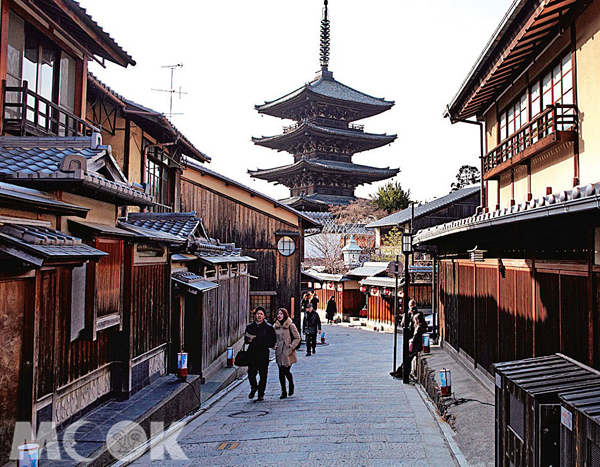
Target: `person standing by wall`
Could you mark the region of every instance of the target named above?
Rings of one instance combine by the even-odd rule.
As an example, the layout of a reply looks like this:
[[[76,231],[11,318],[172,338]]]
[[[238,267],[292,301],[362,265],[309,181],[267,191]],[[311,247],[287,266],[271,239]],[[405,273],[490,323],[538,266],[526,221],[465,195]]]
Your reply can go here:
[[[316,293],[313,293],[311,300],[312,308],[313,308],[316,313],[318,309],[319,299]]]
[[[291,365],[297,362],[296,348],[301,343],[301,336],[291,319],[288,312],[284,307],[277,310],[274,326],[276,338],[276,345],[275,347],[276,359],[279,369],[279,379],[282,391],[280,399],[284,399],[294,394],[294,383],[291,371]],[[286,378],[289,384],[289,392],[286,388]]]
[[[331,296],[328,301],[326,307],[326,314],[327,324],[333,323],[334,318],[336,313],[337,313],[337,305],[334,296]]]
[[[245,342],[249,344],[248,349],[249,360],[248,373],[248,377],[251,387],[249,398],[253,399],[258,390],[258,402],[263,400],[266,387],[269,361],[269,349],[274,347],[276,343],[276,338],[274,328],[265,320],[266,310],[260,306],[255,309],[255,321],[247,326],[245,332]],[[260,379],[258,383],[256,377],[258,372]]]
[[[321,329],[321,323],[320,318],[318,314],[313,307],[312,302],[307,305],[306,311],[303,322],[303,333],[305,334],[306,338],[307,351],[306,356],[311,356],[311,350],[313,354],[316,353],[316,340],[317,334]]]

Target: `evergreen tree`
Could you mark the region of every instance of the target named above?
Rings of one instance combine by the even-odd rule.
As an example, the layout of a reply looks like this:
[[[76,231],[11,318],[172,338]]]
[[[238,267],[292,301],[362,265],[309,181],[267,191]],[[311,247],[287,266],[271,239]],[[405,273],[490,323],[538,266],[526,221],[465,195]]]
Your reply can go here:
[[[456,176],[457,181],[451,184],[451,192],[457,191],[463,188],[480,182],[480,172],[476,167],[467,165],[461,166],[457,175]]]
[[[411,202],[410,197],[410,190],[404,191],[399,182],[388,182],[387,184],[379,188],[376,194],[371,196],[373,201],[380,210],[383,210],[390,214],[407,208]]]

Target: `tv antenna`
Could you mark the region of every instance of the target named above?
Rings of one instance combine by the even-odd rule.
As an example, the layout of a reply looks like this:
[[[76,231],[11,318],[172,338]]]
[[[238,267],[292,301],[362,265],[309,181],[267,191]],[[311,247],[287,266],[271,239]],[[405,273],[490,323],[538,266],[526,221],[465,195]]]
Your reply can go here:
[[[173,113],[172,109],[173,107],[173,95],[177,93],[180,100],[182,94],[185,95],[188,93],[182,91],[180,86],[178,91],[174,89],[174,71],[183,67],[183,63],[180,63],[175,65],[163,66],[160,68],[166,68],[170,69],[171,75],[170,90],[160,89],[156,89],[152,88],[153,91],[165,92],[169,93],[170,102],[169,105],[169,112],[167,115],[170,117],[174,115],[182,115],[182,113]]]

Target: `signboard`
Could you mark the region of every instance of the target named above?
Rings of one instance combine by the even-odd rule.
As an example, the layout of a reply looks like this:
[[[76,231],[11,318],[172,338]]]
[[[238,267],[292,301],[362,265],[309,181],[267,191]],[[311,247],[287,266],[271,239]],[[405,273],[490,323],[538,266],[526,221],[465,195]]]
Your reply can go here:
[[[564,407],[561,406],[561,424],[568,428],[568,429],[572,431],[573,427],[572,426],[573,420],[572,413]]]
[[[502,378],[500,374],[496,373],[495,376],[495,383],[497,387],[501,389],[502,387]]]

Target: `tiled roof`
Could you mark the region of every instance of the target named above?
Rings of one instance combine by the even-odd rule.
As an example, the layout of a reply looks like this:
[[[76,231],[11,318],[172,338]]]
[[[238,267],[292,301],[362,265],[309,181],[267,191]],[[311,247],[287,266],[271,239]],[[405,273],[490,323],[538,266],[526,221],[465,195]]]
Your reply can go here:
[[[252,177],[259,177],[279,173],[285,171],[302,171],[306,169],[322,172],[326,171],[334,173],[342,172],[354,175],[361,175],[387,178],[396,175],[400,169],[380,168],[345,162],[320,159],[308,159],[304,158],[299,161],[288,165],[267,169],[247,170]]]
[[[362,266],[349,271],[347,275],[351,276],[368,277],[375,276],[383,273],[388,271],[389,263],[387,262],[365,262]]]
[[[321,73],[313,81],[278,99],[254,106],[260,112],[269,113],[269,110],[282,106],[291,101],[298,100],[305,100],[323,97],[342,101],[347,105],[357,104],[361,106],[367,106],[377,108],[366,113],[367,116],[376,114],[388,109],[394,105],[394,101],[387,101],[382,98],[377,98],[356,90],[335,80],[331,72],[326,72],[325,74]]]
[[[298,205],[300,206],[305,204],[305,202],[319,206],[340,205],[348,205],[357,198],[353,196],[330,195],[318,194],[311,194],[309,195],[304,195],[286,198],[279,201],[282,203],[292,206]]]
[[[59,231],[47,227],[10,223],[0,224],[0,244],[8,244],[32,255],[35,257],[30,261],[39,266],[46,259],[97,259],[108,254],[83,243],[81,239],[67,235]],[[1,250],[10,254],[11,251]],[[34,258],[40,258],[39,262]],[[19,256],[16,252],[14,256]]]
[[[95,137],[13,137],[1,136],[0,141],[0,177],[13,183],[23,185],[36,185],[42,183],[60,183],[71,182],[92,188],[97,191],[126,201],[132,204],[144,206],[152,204],[152,197],[129,184],[112,157],[110,146],[100,145]],[[110,180],[94,171],[105,166],[109,167],[115,175],[115,180]],[[64,161],[75,161],[74,168],[61,166]]]
[[[251,257],[242,255],[241,253],[241,249],[237,248],[231,250],[219,252],[201,251],[196,253],[199,258],[203,261],[210,264],[239,263],[243,263],[254,262],[257,260]]]
[[[258,137],[253,137],[252,141],[256,144],[275,149],[284,149],[289,143],[299,139],[305,139],[312,135],[339,138],[352,141],[355,145],[354,152],[359,152],[376,148],[393,142],[397,137],[397,135],[393,135],[369,133],[350,129],[337,128],[320,125],[307,121],[304,121],[292,130],[278,135]]]
[[[100,235],[105,235],[121,237],[135,237],[135,234],[131,232],[114,226],[92,222],[69,219],[68,222],[70,230],[76,233],[82,232]]]
[[[200,291],[206,291],[214,289],[219,287],[218,283],[205,280],[203,276],[198,275],[188,271],[180,271],[174,272],[171,276],[172,280],[178,284],[182,284],[178,287],[185,286]]]
[[[323,273],[310,269],[303,272],[306,274],[321,281],[325,281],[338,282],[349,280],[342,274],[333,274]]]
[[[133,59],[99,24],[88,14],[86,9],[81,6],[80,3],[74,0],[67,0],[68,5],[74,13],[82,19],[87,25],[89,27],[103,37],[107,43],[107,45],[111,48],[128,64],[135,65],[136,63]],[[98,51],[94,51],[108,60],[114,61],[108,54],[102,54]]]
[[[427,203],[414,207],[414,213],[416,219],[443,207],[457,202],[480,191],[480,186],[472,186],[456,191]],[[410,207],[403,210],[367,224],[367,228],[395,226],[403,224],[411,220],[412,211]]]
[[[127,228],[133,227],[168,235],[166,239],[170,236],[180,239],[182,241],[187,241],[196,231],[201,224],[202,219],[197,217],[195,212],[187,213],[129,213],[127,219],[119,222],[122,227]]]
[[[437,238],[470,230],[491,227],[505,224],[579,212],[597,210],[600,205],[600,183],[576,187],[571,190],[553,194],[507,208],[500,209],[492,212],[483,213],[418,231],[414,238],[414,243],[417,244]]]
[[[90,209],[62,202],[58,200],[52,195],[48,193],[33,189],[10,184],[2,182],[0,182],[0,201],[7,204],[25,205],[40,210],[58,213],[75,215],[85,217]]]
[[[0,174],[12,175],[16,173],[21,177],[25,176],[34,177],[53,176],[59,169],[60,163],[65,156],[73,155],[82,156],[88,159],[106,154],[107,146],[100,146],[96,149],[86,148],[35,147],[5,147],[0,139]]]
[[[396,278],[382,277],[369,277],[365,279],[358,282],[360,285],[364,285],[382,287],[395,288],[396,282]],[[401,283],[399,279],[398,283],[400,286]]]

